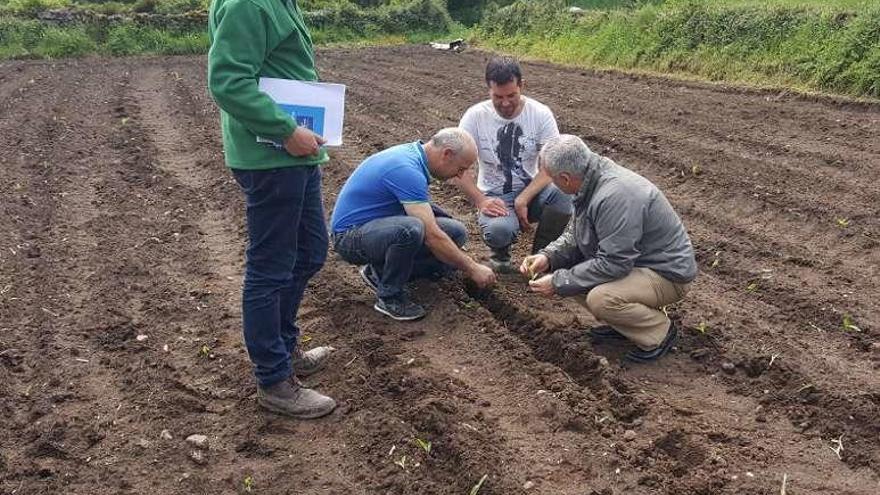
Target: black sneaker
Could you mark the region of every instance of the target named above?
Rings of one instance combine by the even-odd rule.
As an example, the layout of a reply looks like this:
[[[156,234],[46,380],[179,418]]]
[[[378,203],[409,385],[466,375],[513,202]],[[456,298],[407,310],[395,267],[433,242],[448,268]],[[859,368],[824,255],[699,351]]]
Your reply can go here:
[[[626,340],[626,337],[620,333],[612,327],[608,325],[600,325],[590,329],[589,334],[590,337],[595,340],[605,339]]]
[[[359,272],[362,279],[369,288],[374,292],[378,292],[378,284],[379,282],[374,270],[372,269],[371,265],[365,265],[360,268]]]
[[[656,360],[666,354],[672,347],[677,339],[678,332],[675,323],[671,322],[668,332],[666,336],[659,346],[654,349],[646,351],[639,349],[628,352],[625,356],[627,360],[638,363],[645,363]]]
[[[408,300],[406,297],[396,297],[398,298],[379,299],[374,307],[375,310],[392,318],[399,321],[407,321],[416,320],[422,318],[426,315],[425,309],[421,306]]]

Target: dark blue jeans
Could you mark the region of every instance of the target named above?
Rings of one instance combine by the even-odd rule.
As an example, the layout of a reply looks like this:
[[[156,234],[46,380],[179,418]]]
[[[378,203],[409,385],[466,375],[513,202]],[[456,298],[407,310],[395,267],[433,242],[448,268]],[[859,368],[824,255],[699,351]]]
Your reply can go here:
[[[321,168],[313,167],[293,167],[256,171],[233,170],[235,177],[246,197],[246,211],[249,243],[248,248],[242,302],[244,340],[259,384],[265,388],[288,378],[292,374],[291,354],[296,348],[299,330],[296,324],[296,315],[309,279],[321,269],[327,257],[328,240],[321,194]]]
[[[515,241],[520,232],[520,225],[514,209],[515,198],[523,191],[521,189],[502,195],[488,193],[487,197],[500,197],[506,204],[508,211],[508,215],[499,217],[490,217],[480,212],[478,222],[482,230],[485,243],[492,249],[505,250]],[[553,184],[549,184],[537,194],[528,206],[528,219],[533,222],[539,220],[545,208],[557,211],[564,214],[571,214],[573,209],[571,196],[564,193]]]
[[[347,262],[358,265],[370,265],[379,279],[378,296],[383,299],[399,297],[404,294],[406,282],[419,278],[438,278],[455,269],[437,259],[424,244],[425,232],[424,224],[418,218],[407,216],[395,216],[377,219],[362,225],[334,235],[334,249]],[[460,247],[464,245],[467,239],[467,230],[461,222],[445,216],[437,216],[437,222],[441,229]]]

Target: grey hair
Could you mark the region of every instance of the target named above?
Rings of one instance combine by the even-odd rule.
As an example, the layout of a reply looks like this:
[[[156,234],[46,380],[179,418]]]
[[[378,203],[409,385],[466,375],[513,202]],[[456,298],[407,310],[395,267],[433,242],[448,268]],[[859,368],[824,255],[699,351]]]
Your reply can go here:
[[[469,149],[476,149],[476,145],[472,136],[466,131],[457,127],[445,128],[439,131],[431,138],[430,143],[440,149],[450,149],[455,155],[459,155]]]
[[[578,178],[583,178],[589,170],[597,165],[602,157],[593,152],[589,148],[578,136],[563,134],[546,141],[540,155],[545,168],[551,176],[555,176],[562,172],[566,172]]]

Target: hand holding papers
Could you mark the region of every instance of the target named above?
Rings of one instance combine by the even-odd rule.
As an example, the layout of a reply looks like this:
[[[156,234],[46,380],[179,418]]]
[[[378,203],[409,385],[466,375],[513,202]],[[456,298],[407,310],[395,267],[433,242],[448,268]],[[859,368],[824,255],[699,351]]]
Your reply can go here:
[[[261,78],[259,82],[260,89],[273,99],[283,111],[289,114],[296,121],[298,126],[305,127],[324,138],[327,146],[342,146],[342,136],[344,111],[345,85],[298,81],[273,78]],[[258,142],[272,142],[269,140],[258,137]]]

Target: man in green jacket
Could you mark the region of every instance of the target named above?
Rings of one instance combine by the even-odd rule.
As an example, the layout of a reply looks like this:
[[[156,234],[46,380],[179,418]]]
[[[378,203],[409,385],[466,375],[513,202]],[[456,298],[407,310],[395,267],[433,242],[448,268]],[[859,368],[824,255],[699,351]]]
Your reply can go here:
[[[328,414],[337,406],[334,400],[300,384],[298,379],[321,369],[331,348],[321,347],[305,353],[298,345],[299,330],[296,324],[296,315],[308,280],[321,269],[326,259],[328,240],[321,195],[321,165],[328,161],[323,138],[300,126],[257,87],[259,78],[268,77],[307,81],[317,80],[311,37],[296,2],[289,0],[213,0],[209,16],[210,49],[208,59],[208,83],[211,94],[220,108],[225,160],[245,195],[249,241],[242,301],[244,339],[259,387],[259,402],[265,409],[303,419],[316,418]],[[257,142],[257,136],[273,141],[278,144]]]

